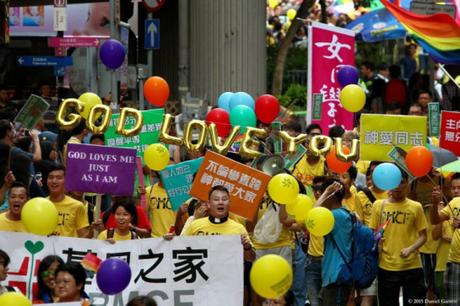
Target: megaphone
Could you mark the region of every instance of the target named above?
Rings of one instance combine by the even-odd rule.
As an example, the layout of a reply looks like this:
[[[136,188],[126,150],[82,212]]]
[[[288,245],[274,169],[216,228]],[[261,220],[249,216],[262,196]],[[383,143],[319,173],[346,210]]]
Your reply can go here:
[[[280,173],[285,172],[284,167],[285,165],[283,157],[280,155],[275,155],[263,155],[257,162],[256,167],[263,172],[271,176],[273,176]]]

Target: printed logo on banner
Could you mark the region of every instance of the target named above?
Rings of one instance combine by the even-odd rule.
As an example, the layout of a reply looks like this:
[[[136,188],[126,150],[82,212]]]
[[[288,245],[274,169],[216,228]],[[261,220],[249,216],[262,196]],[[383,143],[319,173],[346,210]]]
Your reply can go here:
[[[429,135],[432,136],[439,136],[440,132],[440,106],[438,102],[432,102],[428,103],[428,113],[429,131]]]
[[[102,146],[79,144],[68,144],[67,149],[65,187],[67,191],[88,192],[92,192],[104,194],[121,195],[129,196],[133,194],[134,188],[134,175],[136,164],[136,150],[127,148],[114,148]]]
[[[442,111],[441,114],[441,122],[440,143],[440,147],[451,151],[460,157],[460,112]]]
[[[396,145],[406,151],[414,146],[424,146],[427,140],[427,118],[420,116],[388,115],[368,114],[361,114],[360,143],[360,159],[365,160],[392,161],[388,154]]]
[[[168,166],[160,172],[161,179],[168,195],[173,211],[177,211],[182,204],[186,201],[191,198],[189,193],[191,185],[193,181],[193,175],[197,172],[203,161],[203,157],[200,158],[183,162],[173,165]]]
[[[354,66],[354,48],[355,40],[353,31],[313,22],[309,29],[308,38],[309,42],[308,67],[307,112],[307,123],[319,123],[324,134],[328,134],[329,129],[335,125],[340,125],[348,130],[353,129],[354,114],[345,110],[339,102],[340,86],[336,77],[338,70],[344,65],[350,65]],[[322,95],[321,109],[319,111],[317,105],[319,100],[316,95]]]
[[[207,151],[204,157],[204,161],[199,169],[189,194],[203,201],[208,201],[208,193],[211,188],[217,185],[222,185],[227,188],[230,194],[230,211],[243,217],[248,219],[252,219],[257,211],[258,206],[266,190],[268,182],[272,177],[260,171],[234,161],[217,153],[211,151]]]
[[[81,262],[89,251],[103,260],[115,257],[124,260],[129,263],[132,275],[129,285],[122,293],[108,296],[102,293],[97,285],[95,276],[87,276],[85,291],[94,305],[105,305],[109,306],[126,305],[129,300],[138,295],[148,295],[153,297],[160,306],[173,305],[177,299],[190,304],[207,306],[224,305],[243,305],[243,252],[239,236],[177,237],[165,244],[163,238],[156,238],[119,241],[115,244],[109,244],[105,241],[75,238],[38,236],[26,233],[0,232],[0,244],[5,252],[11,256],[10,270],[4,284],[16,287],[30,298],[37,295],[37,268],[43,258],[51,254],[59,256],[66,262]],[[97,300],[104,302],[99,304]]]
[[[43,116],[46,112],[50,106],[48,102],[42,98],[36,95],[32,94],[27,100],[26,102],[19,112],[13,122],[19,123],[23,126],[28,129],[32,129]]]
[[[142,129],[138,135],[126,137],[115,133],[115,129],[118,121],[119,114],[113,114],[108,129],[105,134],[105,144],[111,147],[118,147],[133,148],[137,150],[137,156],[143,158],[143,152],[148,145],[158,142],[159,134],[163,117],[164,109],[156,109],[154,110],[141,111],[142,115],[144,119]],[[134,119],[131,117],[127,117],[125,128],[129,129],[133,127],[135,123]]]

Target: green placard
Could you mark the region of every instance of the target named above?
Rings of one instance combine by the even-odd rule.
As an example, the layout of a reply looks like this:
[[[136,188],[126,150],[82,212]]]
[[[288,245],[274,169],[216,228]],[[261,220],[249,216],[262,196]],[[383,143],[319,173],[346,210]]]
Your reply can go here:
[[[411,182],[415,179],[413,175],[412,175],[407,167],[404,156],[400,153],[400,150],[403,150],[395,147],[393,147],[393,148],[388,154],[389,157],[401,168],[407,173],[409,177],[409,181]]]
[[[297,150],[294,154],[288,154],[284,156],[285,168],[286,169],[292,170],[291,168],[300,160],[307,151],[307,149],[302,145],[298,145]]]
[[[274,137],[274,153],[276,154],[280,154],[283,150],[283,143],[280,137]],[[273,121],[275,122],[272,122],[272,129],[273,133],[278,134],[281,129],[281,122],[277,121]]]
[[[429,131],[429,135],[438,137],[440,133],[440,106],[438,102],[431,102],[429,103],[428,104],[428,115]]]
[[[320,120],[321,119],[322,107],[323,98],[323,94],[313,94],[313,106],[312,119],[316,120]]]
[[[113,114],[107,131],[105,134],[105,142],[107,146],[118,147],[133,148],[137,149],[137,156],[142,158],[145,148],[150,144],[158,142],[159,134],[163,117],[164,109],[157,109],[153,110],[141,111],[144,120],[141,132],[135,136],[126,137],[115,133],[115,128],[120,114]],[[125,124],[125,128],[128,129],[132,128],[135,123],[133,117],[127,117]]]
[[[13,122],[20,123],[24,127],[30,130],[34,127],[48,109],[49,105],[47,101],[40,97],[36,95],[31,95],[26,102],[19,112]]]

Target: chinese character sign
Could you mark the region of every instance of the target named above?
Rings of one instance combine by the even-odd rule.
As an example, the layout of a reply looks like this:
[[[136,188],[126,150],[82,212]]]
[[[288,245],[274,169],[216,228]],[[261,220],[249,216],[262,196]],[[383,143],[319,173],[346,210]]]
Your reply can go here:
[[[85,291],[89,296],[91,305],[102,305],[109,306],[126,305],[131,298],[140,295],[148,295],[154,298],[159,306],[169,306],[178,305],[176,301],[181,301],[180,305],[201,305],[205,306],[226,305],[243,305],[243,249],[239,236],[176,237],[166,244],[162,238],[154,238],[124,241],[119,241],[115,244],[110,244],[105,241],[51,236],[51,237],[38,236],[24,233],[0,232],[0,244],[5,252],[10,255],[11,261],[7,278],[2,284],[16,287],[29,297],[36,296],[37,290],[37,274],[38,266],[43,258],[51,254],[59,256],[66,262],[81,262],[85,255],[90,252],[103,260],[114,257],[127,261],[131,269],[131,279],[129,285],[122,293],[108,296],[102,293],[97,286],[95,274],[87,277]]]
[[[177,211],[180,206],[187,200],[191,198],[189,194],[190,188],[192,184],[194,175],[197,172],[203,161],[203,157],[187,161],[177,164],[168,166],[163,170],[160,173],[161,178],[169,198],[173,210]]]
[[[80,144],[69,144],[67,148],[67,155],[65,185],[66,191],[91,192],[106,194],[129,196],[133,194],[134,186],[134,176],[136,164],[136,150],[127,148],[114,148],[103,146]]]
[[[330,128],[335,125],[340,125],[348,130],[353,129],[354,114],[345,110],[339,102],[340,86],[336,77],[338,71],[342,65],[354,65],[354,32],[340,28],[313,22],[309,29],[308,40],[309,38],[308,79],[307,106],[307,123],[318,123],[322,127],[323,133],[327,135]],[[322,96],[321,110],[314,111],[313,104],[313,98],[319,94]],[[320,112],[320,118],[318,118],[318,112]]]
[[[230,197],[230,210],[234,213],[248,219],[252,219],[256,213],[259,204],[262,199],[271,176],[250,167],[234,161],[217,153],[211,151],[207,151],[202,164],[198,171],[189,194],[203,201],[208,201],[208,193],[211,188],[217,185],[223,185],[229,191]]]
[[[395,146],[400,147],[406,151],[414,146],[424,146],[427,140],[427,118],[420,116],[388,115],[368,114],[361,114],[360,142],[360,159],[365,160],[394,161],[387,155]]]
[[[460,112],[442,111],[441,116],[441,124],[440,143],[440,147],[451,151],[460,157]]]
[[[105,134],[105,145],[112,147],[120,147],[133,148],[137,150],[137,156],[143,158],[143,152],[148,145],[158,142],[159,134],[163,117],[164,109],[156,109],[154,110],[140,111],[144,119],[142,129],[138,135],[127,137],[115,133],[115,128],[120,114],[113,114],[107,131]],[[134,118],[128,117],[125,124],[125,128],[129,129],[133,127],[135,123]]]

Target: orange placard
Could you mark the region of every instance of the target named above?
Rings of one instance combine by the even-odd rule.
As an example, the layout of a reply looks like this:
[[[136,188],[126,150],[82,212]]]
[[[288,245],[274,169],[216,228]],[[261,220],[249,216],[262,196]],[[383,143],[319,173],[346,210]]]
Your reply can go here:
[[[204,160],[197,173],[190,191],[190,195],[204,201],[208,201],[208,193],[213,186],[222,185],[228,189],[230,194],[230,211],[247,219],[251,219],[255,216],[258,206],[262,199],[271,176],[268,175],[258,170],[234,161],[217,153],[208,150],[204,156]]]

